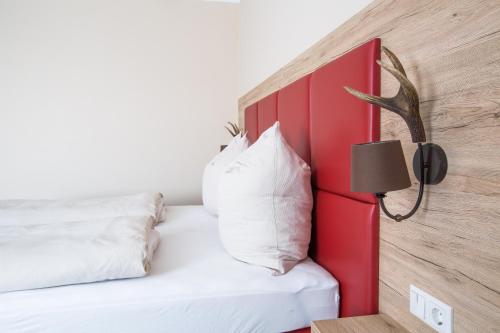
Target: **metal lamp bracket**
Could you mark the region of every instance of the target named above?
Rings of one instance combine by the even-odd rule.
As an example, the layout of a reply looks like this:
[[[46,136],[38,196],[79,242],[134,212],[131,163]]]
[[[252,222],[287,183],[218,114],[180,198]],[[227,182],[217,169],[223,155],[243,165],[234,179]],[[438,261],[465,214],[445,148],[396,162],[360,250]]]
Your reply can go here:
[[[442,148],[438,145],[433,143],[427,143],[422,145],[423,154],[424,160],[424,167],[426,170],[424,179],[424,184],[433,185],[439,184],[445,177],[447,172],[448,166],[446,154]],[[420,154],[418,150],[414,153],[413,162],[413,170],[416,178],[420,180],[422,171],[421,166],[420,158]]]

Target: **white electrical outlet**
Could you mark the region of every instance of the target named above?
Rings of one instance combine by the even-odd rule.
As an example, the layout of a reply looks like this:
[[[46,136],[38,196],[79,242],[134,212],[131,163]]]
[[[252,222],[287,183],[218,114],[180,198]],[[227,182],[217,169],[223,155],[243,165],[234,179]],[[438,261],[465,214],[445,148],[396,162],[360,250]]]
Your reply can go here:
[[[442,333],[453,333],[453,310],[451,307],[425,292],[410,284],[410,312],[433,328],[435,331]]]
[[[410,291],[410,312],[419,318],[423,320],[424,320],[425,316],[425,300],[423,296],[416,291],[414,286],[411,286]]]

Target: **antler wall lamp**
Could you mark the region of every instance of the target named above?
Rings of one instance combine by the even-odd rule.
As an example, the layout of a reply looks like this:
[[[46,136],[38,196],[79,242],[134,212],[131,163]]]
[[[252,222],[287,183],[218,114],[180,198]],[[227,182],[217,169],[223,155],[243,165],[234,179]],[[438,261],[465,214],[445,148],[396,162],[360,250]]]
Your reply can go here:
[[[387,55],[394,68],[377,61],[380,66],[392,74],[401,84],[398,92],[393,98],[387,98],[368,95],[348,87],[344,88],[350,93],[360,99],[394,112],[402,117],[409,128],[413,142],[417,143],[418,147],[413,159],[413,168],[415,176],[420,181],[418,198],[416,203],[410,212],[405,215],[398,214],[394,215],[389,212],[384,203],[385,193],[410,187],[411,183],[405,161],[400,140],[384,141],[353,145],[351,159],[351,192],[370,192],[375,193],[385,214],[392,219],[399,222],[412,216],[418,208],[421,202],[424,190],[424,184],[438,184],[443,180],[447,172],[447,159],[444,150],[438,145],[431,143],[426,143],[426,137],[424,127],[419,112],[419,98],[415,87],[408,79],[404,69],[398,58],[387,48],[382,47],[383,52]]]

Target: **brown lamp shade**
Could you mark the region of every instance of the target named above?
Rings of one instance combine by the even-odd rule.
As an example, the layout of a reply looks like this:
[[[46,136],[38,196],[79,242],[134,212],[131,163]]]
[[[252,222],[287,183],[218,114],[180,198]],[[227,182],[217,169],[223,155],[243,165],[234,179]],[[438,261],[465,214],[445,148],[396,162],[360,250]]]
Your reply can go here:
[[[400,190],[411,186],[410,180],[400,140],[393,140],[391,141],[385,141],[370,143],[352,145],[351,158],[351,192],[359,192],[384,193],[391,191]]]

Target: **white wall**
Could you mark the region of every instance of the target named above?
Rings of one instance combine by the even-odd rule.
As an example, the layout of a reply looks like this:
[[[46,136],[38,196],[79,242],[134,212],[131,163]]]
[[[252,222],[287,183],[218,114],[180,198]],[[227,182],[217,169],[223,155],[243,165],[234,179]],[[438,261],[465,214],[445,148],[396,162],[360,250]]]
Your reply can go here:
[[[200,203],[201,174],[205,164],[230,137],[222,127],[227,120],[236,120],[237,72],[238,5],[188,0],[93,0],[77,1],[55,0],[0,0],[0,198],[56,198],[129,193],[140,191],[157,190],[165,192],[170,203]]]
[[[241,0],[240,9],[239,77],[238,90],[240,96],[246,93],[322,38],[362,9],[372,1],[369,0]]]

